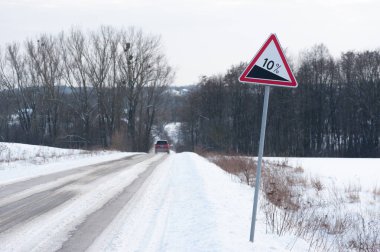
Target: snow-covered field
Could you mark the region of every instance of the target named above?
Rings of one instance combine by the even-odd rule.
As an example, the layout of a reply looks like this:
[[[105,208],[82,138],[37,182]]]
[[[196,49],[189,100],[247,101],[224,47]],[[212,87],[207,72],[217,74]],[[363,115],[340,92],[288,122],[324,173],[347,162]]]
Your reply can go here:
[[[90,247],[88,251],[258,251],[306,251],[310,248],[307,242],[291,234],[286,234],[281,236],[268,232],[264,213],[259,211],[254,244],[248,242],[252,210],[253,188],[239,182],[217,166],[194,153],[172,154],[156,168],[138,192]],[[41,147],[5,144],[26,157],[25,153],[36,153],[56,151],[56,155],[41,162],[36,163],[32,154],[27,158],[17,157],[13,159],[25,159],[0,163],[0,187],[11,182],[89,164],[124,157],[133,153],[104,152],[91,154],[78,151],[49,149],[41,152]],[[323,183],[348,181],[360,181],[363,187],[372,188],[372,184],[378,182],[380,177],[380,159],[371,160],[359,159],[346,160],[318,159],[288,159],[287,163],[304,167],[305,173],[321,175]],[[1,251],[48,251],[59,246],[59,242],[66,240],[70,230],[69,221],[65,222],[67,233],[49,229],[50,225],[42,215],[26,225],[22,232],[0,235]],[[65,210],[63,215],[68,219],[73,219],[84,211],[90,212],[96,210],[89,207],[91,203],[87,202]],[[130,182],[125,178],[138,175],[137,170],[131,176],[126,172],[121,176],[98,186],[113,188],[116,192],[119,185]],[[29,233],[35,233],[32,239],[22,238],[22,234]],[[45,240],[45,246],[36,246],[38,239]],[[59,227],[59,220],[55,219],[56,227]],[[145,169],[141,164],[138,173]],[[61,213],[55,211],[58,219]],[[284,159],[271,159],[277,162]],[[86,214],[82,214],[80,218],[85,218]],[[47,236],[51,241],[46,243]],[[114,181],[116,188],[111,185]],[[71,154],[62,154],[66,151]],[[350,168],[345,168],[350,163]],[[375,207],[380,206],[376,202]],[[361,203],[367,204],[366,200]]]
[[[377,186],[380,188],[380,158],[301,158],[265,158],[265,160],[276,162],[287,162],[290,166],[297,167],[302,167],[308,175],[319,177],[327,183],[333,182],[338,186],[347,186],[351,184],[360,184],[364,190],[372,189]]]

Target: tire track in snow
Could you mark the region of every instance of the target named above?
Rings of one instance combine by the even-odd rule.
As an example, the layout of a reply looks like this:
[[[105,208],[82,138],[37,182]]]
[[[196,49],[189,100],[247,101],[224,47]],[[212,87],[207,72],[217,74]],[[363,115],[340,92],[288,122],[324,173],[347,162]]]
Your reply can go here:
[[[116,166],[120,167],[121,164],[125,165],[125,161],[128,161],[136,159],[140,159],[145,155],[132,155],[134,156],[129,156],[121,159],[104,162],[92,165],[83,166],[76,168],[68,170],[40,176],[18,182],[0,186],[0,198],[2,199],[14,195],[23,191],[39,185],[49,183],[49,182],[73,175],[78,174],[85,172],[91,172],[95,174],[99,171],[101,171],[108,167],[112,166]],[[116,172],[116,169],[110,169],[109,172]]]
[[[107,175],[118,172],[126,167],[145,160],[145,156],[132,156],[122,159],[100,163],[95,165],[85,166],[70,170],[51,174],[0,187],[0,198],[3,200],[0,203],[0,233],[16,227],[24,222],[38,217],[63,204],[78,194],[75,190],[66,189],[74,184],[83,185],[91,183]],[[39,191],[39,188],[43,188],[42,184],[49,184],[50,188],[45,188]],[[29,191],[25,194],[23,194],[24,191]],[[65,178],[69,178],[68,182]],[[36,190],[32,190],[35,186]]]
[[[67,241],[63,243],[62,247],[58,251],[66,252],[79,251],[85,251],[104,230],[125,206],[140,188],[143,184],[148,176],[152,173],[155,167],[168,157],[165,155],[158,160],[151,163],[145,171],[139,174],[137,178],[120,193],[111,199],[101,208],[89,215],[84,222],[79,225],[71,235]]]

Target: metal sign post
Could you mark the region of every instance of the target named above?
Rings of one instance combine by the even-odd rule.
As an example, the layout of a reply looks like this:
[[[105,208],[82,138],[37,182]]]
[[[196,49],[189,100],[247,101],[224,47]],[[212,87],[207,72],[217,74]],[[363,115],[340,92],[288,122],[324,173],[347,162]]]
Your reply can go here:
[[[256,217],[258,201],[260,185],[261,173],[261,168],[263,152],[264,148],[265,136],[266,126],[267,114],[269,98],[270,88],[269,86],[265,86],[265,90],[263,108],[261,127],[260,139],[259,148],[258,161],[257,165],[256,178],[255,187],[254,200],[251,225],[250,237],[250,241],[253,242],[254,240],[255,227],[256,221]]]

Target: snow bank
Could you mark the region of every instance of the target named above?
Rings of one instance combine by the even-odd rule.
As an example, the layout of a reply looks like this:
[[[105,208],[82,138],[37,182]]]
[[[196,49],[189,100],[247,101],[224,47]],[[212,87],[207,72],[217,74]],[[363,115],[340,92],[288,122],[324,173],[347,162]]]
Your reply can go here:
[[[90,151],[70,149],[66,149],[42,146],[12,143],[0,143],[0,184],[6,184],[39,176],[88,165],[122,158],[136,154],[137,153],[129,153],[114,151]]]

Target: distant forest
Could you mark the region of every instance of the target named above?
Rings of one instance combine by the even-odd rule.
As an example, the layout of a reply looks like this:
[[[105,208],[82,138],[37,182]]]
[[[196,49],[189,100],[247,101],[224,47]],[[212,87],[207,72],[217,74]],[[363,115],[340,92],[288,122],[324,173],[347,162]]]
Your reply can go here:
[[[28,39],[21,44],[13,42],[0,50],[0,141],[15,142],[73,148],[113,148],[131,151],[148,151],[153,143],[152,134],[155,120],[160,112],[163,94],[172,80],[174,72],[168,64],[162,51],[159,37],[145,35],[140,31],[133,28],[126,30],[118,30],[111,27],[102,27],[96,31],[89,32],[73,29],[67,33],[62,32],[55,36],[44,34],[35,39]]]
[[[110,27],[102,27],[96,31],[86,32],[76,29],[53,36],[46,34],[20,43],[12,43],[0,49],[0,141],[15,142],[73,148],[112,148],[129,151],[149,151],[155,138],[168,138],[164,130],[165,123],[180,122],[179,142],[175,146],[178,151],[212,151],[235,154],[257,155],[264,90],[262,86],[238,83],[238,79],[247,64],[243,63],[233,66],[223,75],[202,77],[197,85],[188,87],[188,91],[181,95],[174,95],[170,86],[173,82],[174,72],[168,64],[162,51],[159,37],[145,35],[137,29],[119,30]],[[292,67],[299,85],[297,89],[285,88],[271,88],[266,136],[265,155],[278,156],[380,157],[380,51],[346,52],[336,59],[331,56],[324,45],[317,45],[300,55],[298,64]]]
[[[265,144],[265,155],[274,156],[330,157],[380,157],[380,50],[359,52],[351,51],[342,53],[339,59],[334,59],[324,45],[317,45],[300,55],[300,61],[297,67],[293,67],[299,85],[297,89],[285,88],[271,88]],[[202,151],[213,151],[257,155],[263,102],[264,87],[256,85],[242,84],[237,81],[247,64],[243,63],[229,69],[224,75],[204,77],[197,86],[187,95],[185,104],[181,112],[182,118],[181,139],[183,145],[178,148]]]

